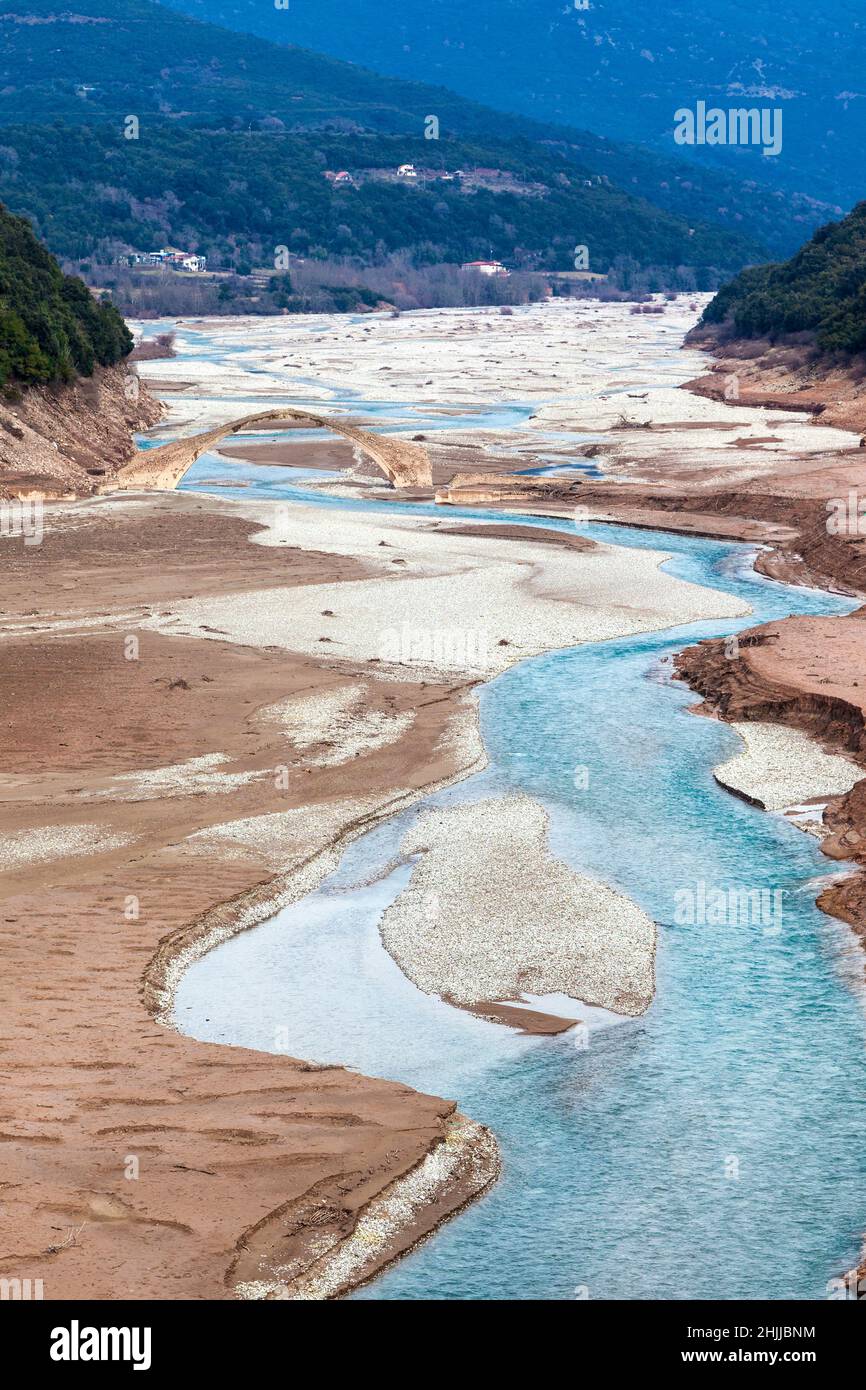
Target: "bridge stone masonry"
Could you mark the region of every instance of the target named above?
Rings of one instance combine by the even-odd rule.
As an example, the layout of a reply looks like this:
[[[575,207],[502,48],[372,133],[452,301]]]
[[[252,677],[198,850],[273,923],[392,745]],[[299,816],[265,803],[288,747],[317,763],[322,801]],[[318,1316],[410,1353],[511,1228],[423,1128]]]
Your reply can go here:
[[[428,450],[420,444],[380,435],[336,419],[290,408],[284,408],[234,419],[202,433],[139,453],[102,484],[100,491],[133,490],[174,490],[196,459],[227,437],[255,425],[292,419],[305,422],[316,428],[327,429],[353,442],[369,456],[395,488],[432,488],[432,470]]]

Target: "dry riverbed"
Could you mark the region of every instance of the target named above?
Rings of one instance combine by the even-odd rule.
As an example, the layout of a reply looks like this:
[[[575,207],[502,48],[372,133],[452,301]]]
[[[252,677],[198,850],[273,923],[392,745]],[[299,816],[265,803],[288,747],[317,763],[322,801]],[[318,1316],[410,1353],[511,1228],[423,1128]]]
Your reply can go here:
[[[307,505],[134,493],[48,507],[42,545],[2,540],[0,811],[4,1029],[5,1277],[43,1278],[47,1297],[138,1298],[331,1297],[368,1277],[485,1189],[497,1174],[496,1142],[449,1102],[329,1066],[194,1042],[165,1026],[179,973],[196,955],[314,889],[355,834],[482,764],[472,686],[520,660],[551,648],[743,612],[736,601],[663,574],[660,553],[629,551],[507,524],[345,513]],[[828,486],[843,488],[858,463],[848,436],[759,405],[739,409],[680,391],[699,354],[675,352],[696,311],[683,299],[656,319],[632,318],[625,307],[561,304],[514,312],[448,310],[367,322],[266,320],[209,324],[217,341],[250,349],[224,362],[179,359],[140,366],[171,390],[165,437],[209,429],[287,398],[286,381],[302,376],[304,396],[325,411],[340,380],[377,399],[419,401],[442,413],[520,399],[535,412],[524,432],[444,430],[430,446],[434,488],[448,490],[458,470],[505,478],[495,497],[507,506],[509,478],[544,455],[574,456],[573,431],[601,435],[602,465],[615,481],[574,483],[537,498],[536,511],[601,513],[634,522],[765,540],[778,547],[777,564],[801,575],[844,574],[854,548],[815,525]],[[528,1023],[520,994],[565,992],[634,1015],[652,999],[654,928],[634,907],[549,859],[540,808],[523,800],[486,809],[486,836],[446,815],[419,823],[406,853],[422,852],[409,887],[384,921],[385,942],[412,980],[512,1026]],[[847,634],[839,704],[809,664],[815,633],[791,660],[755,645],[737,666],[742,719],[772,719],[772,702],[860,762],[859,621],[821,619],[828,640]],[[785,776],[791,748],[759,730],[728,780],[758,800],[833,791],[827,849],[847,858],[864,813],[858,788],[818,783],[831,769],[800,750],[797,785]],[[346,441],[293,439],[290,428],[269,444],[235,441],[225,456],[351,471],[352,487],[374,497],[386,484]],[[489,890],[497,911],[476,916],[471,939],[448,912],[449,947],[440,960],[430,948],[429,889],[435,879],[447,903]],[[556,883],[571,914],[545,942],[533,927]],[[706,647],[683,673],[716,694],[723,659]],[[863,880],[854,880],[839,914],[860,912]],[[771,699],[751,678],[769,656]]]
[[[331,1067],[193,1042],[163,1024],[179,969],[209,944],[260,920],[321,881],[350,837],[481,763],[471,685],[484,675],[549,646],[741,611],[732,601],[659,573],[657,556],[506,534],[445,535],[421,519],[342,518],[297,506],[274,529],[269,507],[178,493],[99,499],[47,508],[42,545],[2,543],[1,686],[4,734],[0,766],[3,997],[5,1277],[42,1278],[47,1298],[193,1298],[327,1296],[369,1276],[481,1191],[496,1175],[495,1143],[446,1101]],[[476,631],[487,625],[490,667],[434,634]],[[400,647],[410,617],[414,635]]]
[[[428,437],[436,496],[448,500],[560,515],[605,517],[637,525],[764,543],[757,567],[783,579],[866,594],[866,565],[857,528],[828,528],[826,519],[861,486],[863,410],[847,407],[850,383],[803,383],[761,359],[755,368],[738,353],[714,364],[694,346],[678,350],[705,300],[682,296],[657,317],[632,316],[627,307],[559,303],[499,315],[493,310],[448,310],[351,324],[322,319],[311,333],[283,323],[208,324],[227,347],[242,338],[254,348],[256,376],[235,364],[207,363],[194,382],[177,366],[170,428],[203,428],[222,417],[221,397],[229,390],[260,393],[264,405],[295,370],[304,373],[303,392],[327,407],[335,384],[350,377],[361,393],[381,399],[426,401],[444,416],[497,401],[525,401],[533,414],[521,432],[446,430]],[[787,814],[819,835],[829,856],[866,865],[866,780],[857,777],[863,766],[863,701],[860,689],[866,626],[856,613],[850,618],[796,619],[759,630],[735,663],[725,658],[721,643],[704,645],[682,663],[682,672],[724,717],[736,719],[747,749],[716,775],[736,792]],[[223,449],[224,457],[282,466],[311,466],[347,475],[353,489],[374,496],[383,486],[375,468],[336,439],[303,445],[287,431],[267,444],[242,441]],[[863,933],[866,874],[861,871],[823,892],[820,904]],[[516,476],[518,469],[584,457],[607,476],[557,475],[539,479]]]

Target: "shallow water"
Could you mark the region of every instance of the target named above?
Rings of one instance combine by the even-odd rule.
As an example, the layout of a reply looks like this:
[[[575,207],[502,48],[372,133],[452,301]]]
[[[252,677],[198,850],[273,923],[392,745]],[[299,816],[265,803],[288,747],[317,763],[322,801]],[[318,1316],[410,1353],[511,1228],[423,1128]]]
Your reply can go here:
[[[660,923],[657,999],[644,1018],[592,1030],[587,1050],[570,1037],[527,1039],[420,995],[379,944],[377,919],[408,876],[405,866],[360,889],[389,865],[412,811],[351,846],[337,874],[316,893],[270,922],[219,947],[188,970],[176,998],[177,1024],[192,1036],[349,1065],[449,1097],[497,1134],[504,1160],[504,1177],[490,1194],[354,1298],[363,1299],[822,1298],[829,1280],[853,1264],[866,1223],[866,1055],[859,985],[863,960],[851,934],[815,908],[816,879],[833,871],[812,838],[720,790],[710,771],[739,745],[732,729],[685,713],[694,696],[668,679],[663,659],[693,639],[784,614],[847,611],[847,600],[773,583],[753,574],[749,547],[590,524],[583,533],[625,545],[672,551],[671,573],[747,597],[755,614],[741,624],[711,623],[553,653],[525,662],[483,688],[479,703],[490,768],[426,802],[440,804],[518,788],[542,800],[551,814],[551,850],[568,862],[624,890]],[[775,915],[722,925],[676,926],[675,892],[702,884],[782,892],[781,931]],[[244,489],[245,496],[304,497],[303,490],[271,482]],[[533,517],[510,518],[533,525],[568,526]],[[459,509],[467,517],[491,516],[482,509]]]
[[[836,871],[811,837],[720,790],[710,771],[740,743],[731,728],[686,714],[694,695],[668,679],[670,655],[688,642],[785,614],[846,611],[845,599],[768,582],[753,573],[749,547],[610,526],[586,525],[580,532],[619,544],[668,552],[671,573],[748,598],[754,616],[560,651],[527,661],[480,689],[481,723],[491,763],[485,772],[429,799],[420,808],[521,789],[550,810],[552,852],[627,893],[660,922],[657,999],[643,1019],[615,1023],[592,1012],[586,1049],[571,1035],[531,1040],[419,994],[381,947],[377,920],[409,876],[392,862],[414,810],[351,845],[335,875],[306,900],[208,954],[186,973],[176,999],[176,1023],[191,1036],[352,1066],[456,1099],[464,1112],[492,1127],[501,1147],[505,1172],[495,1188],[390,1271],[354,1295],[355,1299],[823,1298],[828,1281],[854,1264],[866,1222],[866,1061],[861,951],[850,932],[815,908],[816,881]],[[314,474],[237,464],[205,454],[187,474],[183,487],[206,491],[208,478],[248,485],[213,489],[223,496],[314,502],[317,506],[443,517],[434,505],[344,499],[303,489]],[[286,390],[316,387],[310,406],[339,405],[396,429],[508,429],[523,444],[531,408],[516,402],[443,418],[430,406],[364,400],[353,390],[292,376]],[[781,892],[782,916],[678,926],[675,894],[700,884]],[[260,369],[192,328],[177,335],[181,355],[241,365],[253,375]],[[654,363],[668,369],[671,345],[662,335],[620,371],[651,379]],[[508,514],[511,522],[573,530],[569,522]],[[496,517],[490,509],[449,508],[448,519]],[[224,404],[265,404],[265,396],[239,392]],[[560,447],[589,437],[551,434]]]
[[[219,401],[223,419],[285,405],[318,413],[325,410],[371,425],[376,432],[413,438],[416,434],[493,433],[500,436],[497,446],[504,455],[517,455],[532,442],[532,454],[545,461],[544,444],[577,450],[605,439],[605,435],[587,431],[547,430],[535,423],[545,398],[528,401],[505,400],[457,406],[367,395],[346,383],[307,376],[281,365],[276,342],[265,347],[261,341],[214,340],[213,330],[161,320],[138,324],[145,339],[170,331],[175,332],[175,363],[191,362],[229,370],[236,385],[228,389],[224,380],[215,388],[206,375],[196,390],[185,390],[170,403],[178,410]],[[660,368],[669,368],[674,335],[669,332],[647,342],[633,360],[610,368],[613,373],[639,373],[642,390],[664,389],[654,384],[653,373]],[[239,432],[232,441],[295,443],[340,438],[320,429],[281,431],[253,430]],[[602,466],[578,456],[571,460],[554,455],[549,461],[558,467],[526,468],[525,473],[578,471],[594,478],[605,477]],[[139,447],[152,448],[176,438],[176,429],[170,420],[138,438]],[[593,400],[592,391],[572,393],[573,401]],[[513,446],[502,443],[501,436],[510,434],[519,442]],[[634,389],[634,384],[608,391],[611,396]],[[303,332],[320,333],[322,327],[314,322]],[[270,378],[270,387],[260,380]]]

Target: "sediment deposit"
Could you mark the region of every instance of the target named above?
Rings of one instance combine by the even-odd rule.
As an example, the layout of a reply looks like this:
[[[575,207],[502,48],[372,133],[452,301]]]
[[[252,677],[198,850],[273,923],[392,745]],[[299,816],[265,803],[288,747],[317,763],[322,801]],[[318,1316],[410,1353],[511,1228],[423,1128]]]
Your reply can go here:
[[[561,994],[632,1017],[645,1011],[654,995],[655,924],[629,899],[585,875],[578,874],[550,855],[547,846],[548,815],[540,804],[522,795],[431,811],[420,817],[402,842],[402,854],[419,857],[408,886],[382,916],[381,931],[384,945],[419,988],[467,1005],[503,1004],[527,995]]]

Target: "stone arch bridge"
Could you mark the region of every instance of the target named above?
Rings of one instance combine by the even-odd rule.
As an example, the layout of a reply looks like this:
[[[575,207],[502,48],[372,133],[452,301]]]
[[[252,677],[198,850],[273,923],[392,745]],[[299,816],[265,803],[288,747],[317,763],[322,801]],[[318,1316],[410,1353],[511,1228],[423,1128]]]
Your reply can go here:
[[[254,425],[291,419],[305,422],[316,428],[327,429],[351,441],[369,456],[395,488],[432,488],[432,474],[429,452],[420,444],[380,435],[333,418],[291,408],[283,408],[239,418],[199,434],[140,452],[105,482],[102,490],[140,489],[173,490],[199,456],[217,445],[224,439]]]

